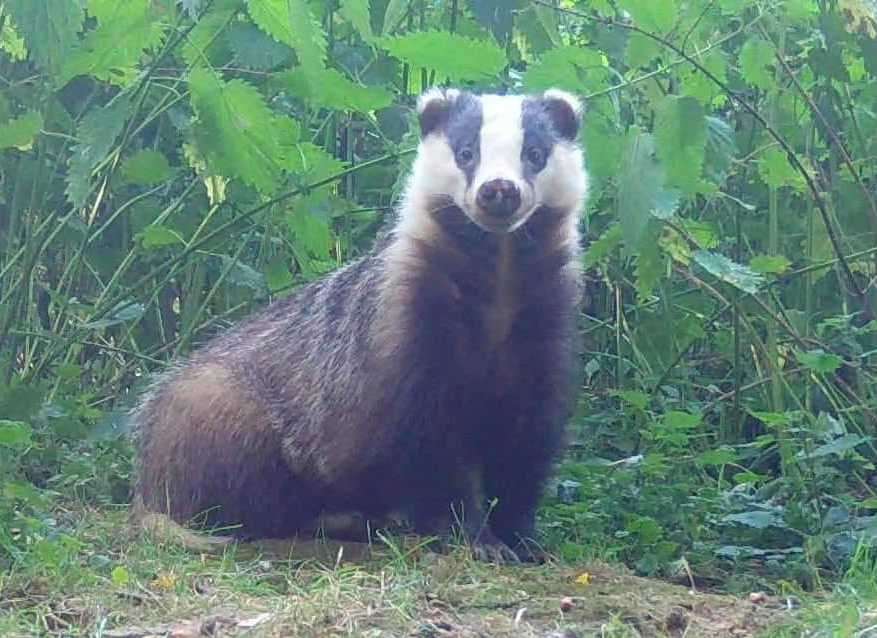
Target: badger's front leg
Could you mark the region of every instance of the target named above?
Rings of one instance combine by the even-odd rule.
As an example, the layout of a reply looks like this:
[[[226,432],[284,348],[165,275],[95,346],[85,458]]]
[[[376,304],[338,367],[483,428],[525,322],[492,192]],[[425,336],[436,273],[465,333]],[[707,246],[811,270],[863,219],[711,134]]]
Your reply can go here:
[[[444,480],[435,481],[427,493],[421,493],[412,509],[412,518],[415,530],[419,534],[436,536],[442,544],[446,543],[455,531],[469,545],[475,559],[499,564],[520,562],[518,556],[491,528],[485,505],[481,468],[464,467],[461,463],[454,471],[444,474]]]

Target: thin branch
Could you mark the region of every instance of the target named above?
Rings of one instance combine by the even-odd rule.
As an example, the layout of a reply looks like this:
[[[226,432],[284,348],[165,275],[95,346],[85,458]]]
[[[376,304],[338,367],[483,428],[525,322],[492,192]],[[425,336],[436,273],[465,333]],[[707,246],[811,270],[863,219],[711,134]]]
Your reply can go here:
[[[823,198],[812,177],[800,160],[797,154],[784,138],[772,127],[756,108],[694,58],[666,39],[632,24],[592,15],[569,9],[553,6],[544,0],[533,0],[533,2],[576,17],[607,26],[628,30],[642,35],[660,44],[683,58],[717,86],[734,102],[738,104],[753,117],[780,146],[786,154],[790,163],[804,178],[820,213],[835,254],[851,289],[862,300],[865,296],[844,256],[840,242]]]

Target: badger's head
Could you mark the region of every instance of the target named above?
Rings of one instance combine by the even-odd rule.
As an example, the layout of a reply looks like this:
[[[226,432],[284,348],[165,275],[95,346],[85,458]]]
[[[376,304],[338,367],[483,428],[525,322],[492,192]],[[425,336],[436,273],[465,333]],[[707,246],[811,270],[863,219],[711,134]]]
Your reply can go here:
[[[574,96],[558,90],[550,90],[538,95],[477,95],[450,89],[433,89],[420,96],[417,107],[421,132],[421,139],[408,190],[408,214],[419,214],[444,202],[456,205],[477,225],[489,232],[508,233],[522,226],[534,212],[544,207],[567,213],[578,213],[588,187],[581,152],[576,142],[581,120],[581,104]]]

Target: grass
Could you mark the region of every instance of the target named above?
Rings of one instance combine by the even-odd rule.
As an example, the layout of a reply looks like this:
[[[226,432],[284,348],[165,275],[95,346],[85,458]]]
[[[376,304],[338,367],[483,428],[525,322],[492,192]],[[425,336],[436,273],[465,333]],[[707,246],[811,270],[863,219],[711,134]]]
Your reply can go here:
[[[223,555],[202,555],[132,536],[126,526],[126,511],[90,510],[59,513],[69,534],[37,545],[0,578],[0,635],[9,637],[43,635],[124,637],[167,636],[318,636],[517,637],[526,638],[611,636],[738,637],[765,635],[775,638],[804,635],[812,625],[812,635],[863,637],[869,623],[877,623],[864,601],[874,602],[874,563],[864,554],[834,598],[790,612],[781,596],[758,601],[712,592],[694,592],[681,585],[638,577],[597,557],[578,565],[512,566],[502,568],[472,561],[463,547],[443,556],[423,549],[422,543],[402,538],[374,547],[369,556],[351,560],[334,554],[323,561],[288,561],[280,543],[259,553],[249,546],[228,549]]]

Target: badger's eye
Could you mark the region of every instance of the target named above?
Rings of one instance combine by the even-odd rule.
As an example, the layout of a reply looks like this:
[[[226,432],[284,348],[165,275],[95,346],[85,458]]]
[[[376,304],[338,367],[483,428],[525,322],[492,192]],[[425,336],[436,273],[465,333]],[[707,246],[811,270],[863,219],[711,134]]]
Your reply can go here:
[[[542,150],[536,147],[531,147],[526,150],[525,155],[526,159],[528,163],[535,167],[540,167],[544,164],[545,160],[544,154]]]
[[[463,164],[467,164],[471,162],[474,158],[474,154],[470,147],[462,147],[457,153],[457,157],[459,162]]]

